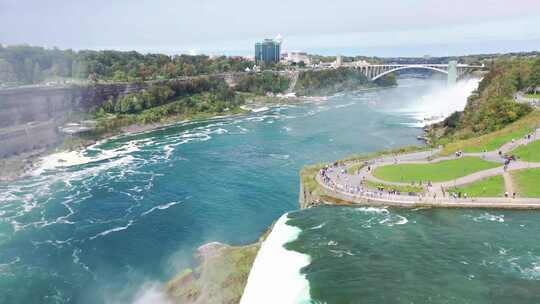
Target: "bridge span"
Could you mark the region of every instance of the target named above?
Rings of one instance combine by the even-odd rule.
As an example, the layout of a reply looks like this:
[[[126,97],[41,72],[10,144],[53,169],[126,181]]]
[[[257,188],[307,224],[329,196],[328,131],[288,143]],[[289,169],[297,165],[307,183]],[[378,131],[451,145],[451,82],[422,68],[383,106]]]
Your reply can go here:
[[[474,70],[485,69],[485,65],[475,65],[459,64],[455,61],[451,61],[447,64],[367,64],[364,62],[343,63],[343,66],[356,68],[360,70],[366,77],[372,81],[374,81],[384,76],[397,71],[409,69],[421,69],[434,71],[448,75],[448,84],[456,83],[455,82],[466,74]]]

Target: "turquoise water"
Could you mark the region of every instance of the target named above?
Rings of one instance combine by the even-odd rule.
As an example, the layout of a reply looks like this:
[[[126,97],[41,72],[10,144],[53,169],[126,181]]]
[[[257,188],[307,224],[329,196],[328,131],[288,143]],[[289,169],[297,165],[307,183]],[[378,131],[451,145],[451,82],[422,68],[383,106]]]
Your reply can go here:
[[[540,303],[540,244],[535,240],[540,231],[539,215],[533,212],[512,212],[469,210],[392,210],[372,208],[336,208],[318,208],[290,214],[289,224],[303,229],[298,239],[287,245],[288,249],[307,254],[311,257],[311,264],[301,269],[309,281],[311,298],[318,303]]]
[[[398,88],[359,92],[332,97],[325,101],[312,101],[302,104],[276,107],[267,111],[244,116],[174,126],[153,132],[119,137],[88,148],[84,153],[87,163],[65,168],[55,168],[17,182],[0,184],[0,303],[124,303],[132,301],[134,296],[146,283],[163,282],[193,262],[192,255],[198,246],[211,241],[239,244],[252,243],[274,221],[285,212],[298,209],[298,171],[304,165],[343,157],[353,153],[372,151],[417,143],[416,138],[422,130],[408,126],[416,121],[406,111],[444,81],[402,80]],[[397,229],[391,240],[399,243],[392,249],[412,250],[414,244],[396,237],[401,234]],[[480,223],[476,228],[491,230],[492,223]],[[331,299],[316,287],[314,293],[318,297]],[[421,225],[438,225],[439,218]],[[471,237],[470,242],[484,242]],[[534,229],[526,234],[533,237]]]

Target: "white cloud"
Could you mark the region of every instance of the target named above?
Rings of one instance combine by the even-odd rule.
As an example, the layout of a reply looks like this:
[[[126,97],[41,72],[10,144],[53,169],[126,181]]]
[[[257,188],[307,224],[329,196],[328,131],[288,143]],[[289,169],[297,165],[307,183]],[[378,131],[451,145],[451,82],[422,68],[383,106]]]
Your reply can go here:
[[[216,52],[231,50],[248,50],[255,39],[283,34],[292,47],[300,49],[328,46],[354,46],[360,44],[367,47],[407,43],[422,44],[486,40],[490,41],[537,37],[540,31],[540,1],[534,0],[476,0],[433,1],[429,0],[387,0],[369,1],[347,0],[302,0],[273,2],[269,5],[251,0],[206,0],[188,1],[166,0],[104,0],[82,1],[60,0],[0,0],[0,28],[9,30],[0,31],[0,41],[7,43],[27,43],[41,45],[79,48],[83,47],[92,48],[110,46],[117,48],[136,48],[140,50],[179,49],[186,51],[193,49]]]

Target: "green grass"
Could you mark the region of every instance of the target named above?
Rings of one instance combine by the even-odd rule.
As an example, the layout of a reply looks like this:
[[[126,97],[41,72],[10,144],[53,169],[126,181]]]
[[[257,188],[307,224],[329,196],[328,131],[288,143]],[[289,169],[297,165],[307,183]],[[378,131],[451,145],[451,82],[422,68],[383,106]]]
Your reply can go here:
[[[315,178],[319,172],[325,165],[321,163],[317,164],[303,167],[300,173],[300,179],[301,183],[304,187],[305,190],[314,195],[319,195],[324,193]]]
[[[498,176],[489,177],[480,181],[459,187],[449,189],[448,192],[455,193],[462,192],[460,193],[465,193],[470,197],[500,197],[504,195],[505,190],[504,179],[501,175],[496,175]]]
[[[493,151],[499,148],[508,142],[512,141],[512,139],[518,139],[524,136],[532,131],[532,128],[524,128],[524,129],[513,132],[509,134],[497,136],[477,146],[472,146],[466,147],[462,150],[467,153],[471,153],[487,151]]]
[[[535,141],[525,146],[521,146],[514,150],[509,154],[513,154],[517,156],[521,160],[535,162],[540,162],[540,141]]]
[[[436,182],[449,181],[453,179],[465,176],[480,171],[500,166],[500,164],[486,161],[476,157],[465,157],[460,159],[444,161],[428,164],[405,164],[389,165],[376,168],[373,175],[382,180],[393,182],[408,182],[429,181]]]
[[[429,147],[423,146],[405,146],[397,149],[380,151],[374,153],[358,154],[352,155],[344,159],[335,161],[339,163],[354,162],[359,162],[350,167],[347,173],[351,174],[356,173],[357,170],[363,166],[363,162],[383,156],[416,152],[425,151],[429,149]],[[304,189],[313,195],[322,195],[324,192],[315,179],[316,176],[321,169],[328,164],[319,163],[319,164],[304,166],[300,172],[300,179]]]
[[[535,111],[502,129],[497,131],[480,136],[463,140],[459,140],[446,144],[440,154],[443,155],[449,155],[457,151],[461,150],[468,153],[483,152],[484,150],[493,151],[499,148],[504,144],[511,141],[511,140],[520,138],[533,131],[536,126],[540,125],[540,111]]]
[[[357,162],[361,162],[373,159],[384,156],[399,154],[404,154],[418,152],[426,151],[432,149],[427,146],[412,146],[407,146],[399,148],[387,150],[380,151],[372,153],[356,154],[350,156],[344,159],[336,161],[339,163],[343,163],[356,161]]]
[[[511,173],[513,182],[516,188],[518,196],[525,197],[540,198],[540,169],[534,168],[536,169],[527,169],[523,170],[515,171]]]
[[[526,99],[527,98],[540,99],[540,94],[525,94]]]
[[[370,188],[376,189],[380,187],[382,187],[387,191],[393,191],[391,190],[398,191],[404,193],[414,192],[415,193],[423,193],[425,192],[424,188],[415,186],[399,186],[380,183],[376,183],[371,181],[366,181],[366,185]]]

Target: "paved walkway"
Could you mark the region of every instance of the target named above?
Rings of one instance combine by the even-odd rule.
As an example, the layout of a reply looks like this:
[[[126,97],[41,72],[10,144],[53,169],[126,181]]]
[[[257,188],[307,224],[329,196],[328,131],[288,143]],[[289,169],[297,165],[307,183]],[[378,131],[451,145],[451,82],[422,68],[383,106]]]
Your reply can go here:
[[[502,175],[505,179],[506,192],[515,193],[509,172],[529,168],[540,168],[540,163],[520,161],[512,161],[505,170],[504,164],[505,160],[501,155],[507,154],[519,146],[529,144],[540,136],[540,129],[537,129],[532,135],[531,139],[521,138],[505,144],[497,150],[480,153],[464,153],[460,156],[452,156],[432,158],[441,151],[437,149],[429,151],[387,156],[365,162],[359,171],[349,175],[347,170],[359,162],[351,162],[334,166],[321,170],[317,177],[317,181],[332,195],[353,202],[365,200],[373,202],[377,200],[399,202],[399,205],[412,206],[420,203],[441,206],[442,202],[448,206],[453,206],[457,207],[474,201],[474,206],[479,207],[478,203],[481,202],[488,207],[502,198],[491,198],[459,199],[449,204],[454,198],[447,197],[446,189],[464,185],[479,181],[492,176]],[[411,183],[390,182],[379,179],[371,173],[378,167],[396,164],[431,164],[467,156],[479,157],[488,161],[501,163],[500,167],[484,170],[446,182],[434,183],[429,187],[425,183],[421,186],[426,189],[426,193],[421,195],[398,194],[375,190],[364,186],[364,181],[397,186],[411,186]],[[540,199],[529,198],[508,200],[503,198],[505,204],[516,202],[527,208],[532,208],[528,204],[540,208]],[[511,208],[517,206],[513,203]]]
[[[504,172],[503,175],[504,180],[505,190],[507,193],[512,194],[516,193],[514,187],[513,182],[511,176],[509,172]]]
[[[533,98],[527,97],[524,93],[520,92],[519,92],[514,95],[514,100],[519,103],[526,103],[532,106],[536,106],[536,107],[540,106],[540,98]]]

